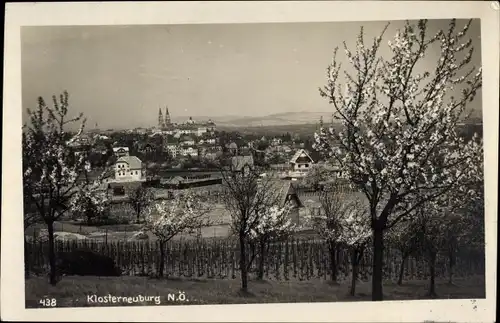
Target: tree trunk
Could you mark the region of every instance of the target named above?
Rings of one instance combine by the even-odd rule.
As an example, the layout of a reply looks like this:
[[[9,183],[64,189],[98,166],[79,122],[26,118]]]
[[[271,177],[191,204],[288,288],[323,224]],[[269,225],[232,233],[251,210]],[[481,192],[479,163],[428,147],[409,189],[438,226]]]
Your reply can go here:
[[[399,285],[403,285],[402,284],[404,273],[404,269],[406,262],[407,259],[409,255],[405,253],[402,256],[402,260],[401,262],[399,276],[397,284]]]
[[[383,230],[380,225],[375,225],[373,231],[373,252],[372,275],[372,301],[383,301],[383,289],[382,285],[383,275],[383,250],[384,246],[383,241]]]
[[[337,283],[337,260],[337,252],[335,242],[331,241],[329,243],[330,269],[330,275],[331,280],[333,283]]]
[[[454,249],[450,249],[449,252],[449,277],[448,282],[449,284],[453,284],[453,271],[455,264],[455,254]]]
[[[28,253],[28,244],[27,239],[25,233],[24,235],[24,251],[25,277],[26,279],[30,277],[30,265],[29,263],[31,260]]]
[[[436,252],[431,251],[429,255],[430,275],[430,284],[429,289],[428,296],[434,298],[437,296],[435,289],[435,270]]]
[[[266,250],[265,249],[266,244],[265,241],[260,241],[260,255],[259,262],[258,273],[257,277],[259,280],[263,280],[264,272],[264,266]]]
[[[53,222],[51,221],[47,223],[48,231],[49,253],[49,263],[50,267],[49,280],[50,284],[55,286],[57,283],[57,276],[56,261],[55,246],[54,231]]]
[[[87,211],[86,213],[87,221],[87,225],[91,225],[92,223],[92,213]]]
[[[158,273],[158,277],[163,277],[164,270],[165,250],[165,242],[161,241],[159,241],[160,257]]]
[[[357,280],[358,272],[358,251],[355,249],[351,251],[351,259],[352,273],[352,277],[350,289],[350,294],[351,296],[355,296],[356,281]]]
[[[247,275],[248,275],[246,263],[246,256],[245,241],[245,237],[244,235],[241,231],[239,234],[240,256],[240,265],[241,283],[242,285],[241,290],[245,292],[248,290],[248,279]]]

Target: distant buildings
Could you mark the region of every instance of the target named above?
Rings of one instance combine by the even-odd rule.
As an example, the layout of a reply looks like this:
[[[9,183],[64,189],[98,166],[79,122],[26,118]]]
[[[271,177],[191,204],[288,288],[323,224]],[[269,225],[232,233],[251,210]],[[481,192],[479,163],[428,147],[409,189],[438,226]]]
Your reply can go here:
[[[209,133],[213,133],[216,129],[216,124],[210,119],[205,122],[197,122],[190,117],[185,123],[180,124],[172,123],[171,120],[168,108],[166,108],[164,116],[162,112],[160,107],[158,114],[158,124],[153,133],[160,133],[170,135],[175,134],[179,134],[194,135],[199,137],[205,134]]]

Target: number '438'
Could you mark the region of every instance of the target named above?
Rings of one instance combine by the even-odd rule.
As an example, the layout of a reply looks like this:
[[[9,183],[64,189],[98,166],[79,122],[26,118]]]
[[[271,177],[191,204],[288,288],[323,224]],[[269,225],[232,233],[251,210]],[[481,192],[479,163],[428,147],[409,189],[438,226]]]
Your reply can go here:
[[[40,299],[39,304],[40,304],[45,307],[55,307],[57,304],[57,302],[55,298],[49,299],[50,298]]]

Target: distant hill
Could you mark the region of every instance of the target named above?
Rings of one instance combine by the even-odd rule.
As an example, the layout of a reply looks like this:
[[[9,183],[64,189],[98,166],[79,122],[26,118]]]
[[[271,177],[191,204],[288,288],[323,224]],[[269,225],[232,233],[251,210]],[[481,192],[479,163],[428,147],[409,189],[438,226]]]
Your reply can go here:
[[[302,124],[313,124],[318,123],[321,117],[323,117],[325,121],[330,121],[331,117],[331,112],[325,112],[303,111],[301,112],[290,112],[267,115],[268,116],[253,116],[232,118],[226,117],[223,118],[219,117],[214,117],[213,119],[217,124],[218,126],[231,127],[248,127],[271,126],[293,125]]]

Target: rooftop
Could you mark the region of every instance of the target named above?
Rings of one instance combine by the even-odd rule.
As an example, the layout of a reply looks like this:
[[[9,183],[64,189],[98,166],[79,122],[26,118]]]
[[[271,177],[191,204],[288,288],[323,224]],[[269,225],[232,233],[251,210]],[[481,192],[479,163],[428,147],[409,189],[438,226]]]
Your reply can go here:
[[[231,158],[231,164],[232,170],[237,171],[241,171],[245,165],[249,165],[247,166],[252,167],[254,166],[254,162],[252,154],[248,156],[235,156]]]
[[[138,157],[134,156],[122,156],[124,157],[120,157],[117,161],[117,163],[124,162],[128,164],[131,170],[132,169],[141,169],[142,167],[142,162]]]

